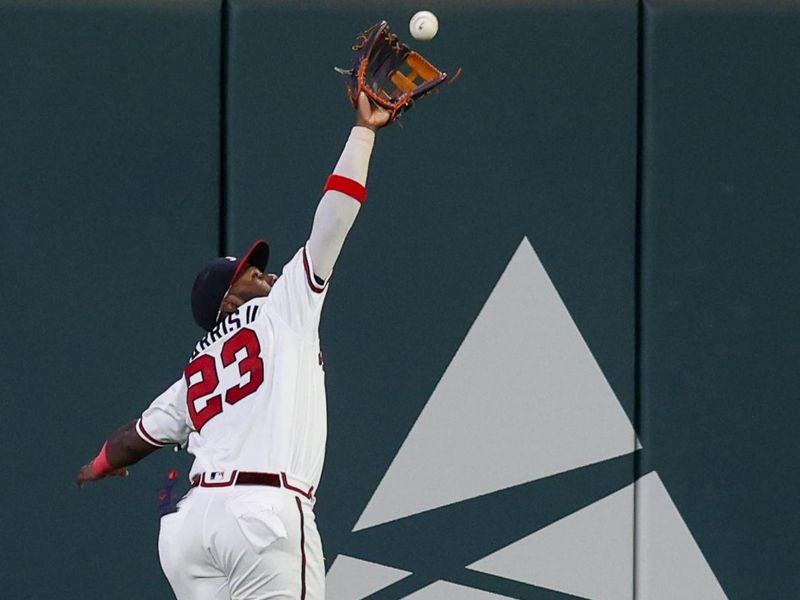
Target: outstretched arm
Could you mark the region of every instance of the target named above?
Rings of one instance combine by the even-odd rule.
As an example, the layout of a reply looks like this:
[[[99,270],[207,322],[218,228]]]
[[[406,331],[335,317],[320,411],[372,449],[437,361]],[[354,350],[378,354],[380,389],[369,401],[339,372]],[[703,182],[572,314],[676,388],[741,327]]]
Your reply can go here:
[[[76,484],[79,488],[89,481],[93,481],[110,476],[127,476],[128,472],[126,467],[135,463],[159,448],[144,441],[136,431],[136,421],[132,421],[119,429],[108,438],[97,457],[81,467],[76,479]]]
[[[98,455],[80,469],[76,479],[76,486],[81,487],[88,481],[92,481],[109,476],[127,476],[126,467],[135,463],[159,448],[171,444],[181,444],[186,441],[190,432],[187,415],[186,390],[186,378],[182,377],[154,400],[138,420],[126,424],[111,435],[103,445]]]
[[[372,104],[363,93],[359,96],[356,114],[356,122],[339,160],[326,186],[326,190],[317,209],[307,247],[314,269],[314,275],[322,282],[326,281],[331,274],[348,232],[355,220],[366,194],[366,183],[370,159],[377,130],[386,125],[389,120],[389,113],[383,109]]]

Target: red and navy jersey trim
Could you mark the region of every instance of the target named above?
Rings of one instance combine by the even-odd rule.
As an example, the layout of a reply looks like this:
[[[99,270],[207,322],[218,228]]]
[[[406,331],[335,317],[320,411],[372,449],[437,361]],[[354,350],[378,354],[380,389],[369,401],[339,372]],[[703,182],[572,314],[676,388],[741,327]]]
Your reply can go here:
[[[305,246],[303,249],[303,263],[307,282],[311,290],[316,293],[322,293],[325,289],[327,282],[323,285],[319,285],[316,281],[314,274],[312,272],[307,254],[307,250]]]
[[[152,445],[158,447],[163,447],[167,445],[167,442],[161,442],[149,434],[144,427],[142,423],[142,419],[140,417],[137,421],[135,429],[137,433],[143,440]]]

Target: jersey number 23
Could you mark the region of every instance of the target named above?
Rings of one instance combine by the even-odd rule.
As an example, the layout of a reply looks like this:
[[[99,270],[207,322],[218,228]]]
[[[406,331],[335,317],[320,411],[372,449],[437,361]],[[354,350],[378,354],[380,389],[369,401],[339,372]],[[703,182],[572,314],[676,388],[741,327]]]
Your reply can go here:
[[[216,390],[219,384],[217,364],[214,356],[205,354],[198,357],[187,366],[184,372],[184,376],[187,386],[187,397],[188,411],[195,429],[199,432],[206,423],[223,412],[223,396],[225,403],[232,405],[255,392],[264,381],[264,365],[259,353],[261,349],[258,338],[254,331],[245,328],[238,332],[224,343],[221,350],[220,357],[223,369],[237,362],[240,377],[238,383],[221,392],[210,397]],[[206,398],[204,407],[198,409],[199,401]],[[243,357],[236,359],[242,350],[246,351]]]

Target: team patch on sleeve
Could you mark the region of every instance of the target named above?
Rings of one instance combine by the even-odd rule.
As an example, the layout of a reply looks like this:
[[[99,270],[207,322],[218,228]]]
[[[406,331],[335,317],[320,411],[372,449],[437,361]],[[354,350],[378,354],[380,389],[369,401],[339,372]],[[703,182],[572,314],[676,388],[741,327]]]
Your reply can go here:
[[[148,443],[157,447],[163,447],[167,445],[167,443],[159,441],[149,434],[144,427],[142,423],[142,419],[140,417],[136,423],[136,432],[142,439]]]

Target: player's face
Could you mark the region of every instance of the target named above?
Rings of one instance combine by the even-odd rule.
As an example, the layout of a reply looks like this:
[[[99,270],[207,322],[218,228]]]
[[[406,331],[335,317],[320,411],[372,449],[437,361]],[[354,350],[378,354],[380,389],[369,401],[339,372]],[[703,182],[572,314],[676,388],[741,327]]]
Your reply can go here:
[[[273,274],[265,274],[255,266],[249,265],[238,277],[231,286],[230,293],[236,295],[244,302],[246,302],[254,298],[268,296],[278,276]]]

